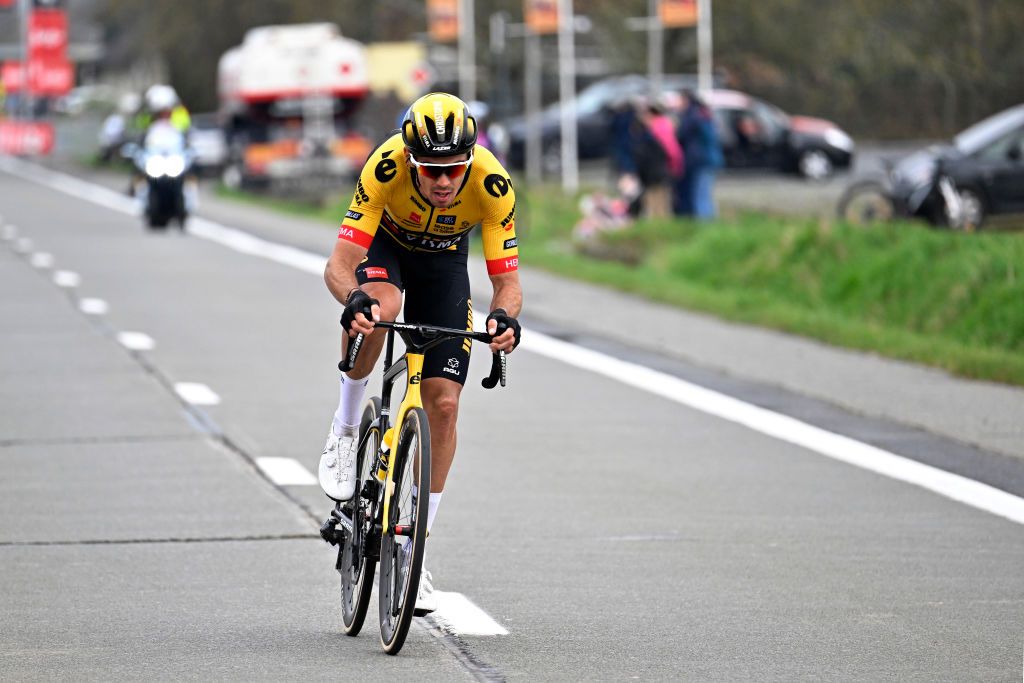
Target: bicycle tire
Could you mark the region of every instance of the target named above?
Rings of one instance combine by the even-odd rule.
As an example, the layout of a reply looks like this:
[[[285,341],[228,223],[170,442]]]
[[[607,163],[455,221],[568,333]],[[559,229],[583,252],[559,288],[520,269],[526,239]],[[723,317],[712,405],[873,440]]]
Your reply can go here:
[[[396,655],[404,644],[414,612],[425,547],[430,475],[430,432],[426,413],[421,407],[413,407],[405,416],[401,430],[395,443],[393,482],[394,486],[389,513],[388,533],[382,535],[380,559],[381,566],[378,590],[382,648],[388,655]],[[397,526],[405,527],[410,542],[408,551],[402,549],[406,535],[396,536]],[[416,498],[412,498],[412,485],[418,481],[422,490]]]
[[[345,538],[339,549],[336,567],[341,575],[341,597],[343,622],[346,635],[355,637],[360,632],[368,609],[376,563],[374,559],[365,557],[363,549],[365,540],[373,527],[373,521],[368,513],[371,503],[360,495],[365,481],[371,476],[376,463],[380,434],[375,422],[381,411],[381,399],[373,397],[366,402],[360,423],[359,434],[360,447],[357,456],[357,486],[354,498],[353,531],[345,534]]]

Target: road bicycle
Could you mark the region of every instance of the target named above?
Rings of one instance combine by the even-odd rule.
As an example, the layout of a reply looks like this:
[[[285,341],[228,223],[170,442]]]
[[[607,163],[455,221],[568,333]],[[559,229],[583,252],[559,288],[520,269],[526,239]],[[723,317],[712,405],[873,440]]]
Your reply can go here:
[[[425,548],[428,499],[431,466],[429,422],[421,401],[420,386],[425,351],[450,338],[465,338],[490,344],[493,338],[489,333],[427,325],[380,321],[374,325],[388,329],[384,358],[382,396],[369,398],[362,413],[358,434],[356,494],[352,500],[338,503],[319,531],[326,542],[339,546],[336,567],[341,576],[341,599],[345,634],[356,637],[361,629],[369,604],[376,565],[380,563],[378,592],[381,644],[387,654],[396,655],[404,644],[414,613]],[[483,387],[505,386],[507,367],[504,351],[493,354],[490,374],[482,381]],[[391,423],[391,394],[402,374],[406,375],[405,394]],[[351,369],[363,342],[363,335],[356,336],[339,368],[343,372]],[[395,333],[404,340],[406,351],[393,363]]]

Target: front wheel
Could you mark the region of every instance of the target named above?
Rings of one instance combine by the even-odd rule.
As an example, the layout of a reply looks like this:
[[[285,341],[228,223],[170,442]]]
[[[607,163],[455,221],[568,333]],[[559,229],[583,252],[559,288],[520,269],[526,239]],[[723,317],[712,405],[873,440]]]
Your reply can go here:
[[[404,418],[393,455],[389,519],[385,520],[387,531],[382,535],[380,556],[381,566],[378,589],[381,637],[382,646],[387,654],[394,655],[400,651],[408,632],[414,612],[425,548],[426,528],[430,481],[430,435],[426,412],[417,406],[409,410]]]
[[[361,495],[364,484],[371,478],[376,462],[380,439],[378,417],[381,411],[381,400],[377,397],[371,397],[365,406],[359,428],[359,448],[357,456],[357,474],[356,492],[348,508],[353,522],[351,532],[344,534],[337,561],[337,568],[341,576],[341,599],[345,634],[356,637],[362,627],[368,608],[376,562],[372,552],[367,556],[366,548],[373,531],[372,502]]]
[[[824,150],[818,149],[808,149],[801,153],[797,164],[799,172],[806,178],[812,180],[823,180],[831,176],[834,171],[834,165],[830,157]]]
[[[874,181],[867,181],[852,185],[845,191],[838,204],[838,217],[853,225],[867,225],[879,222],[885,222],[890,220],[894,217],[895,207],[885,188],[881,183]]]

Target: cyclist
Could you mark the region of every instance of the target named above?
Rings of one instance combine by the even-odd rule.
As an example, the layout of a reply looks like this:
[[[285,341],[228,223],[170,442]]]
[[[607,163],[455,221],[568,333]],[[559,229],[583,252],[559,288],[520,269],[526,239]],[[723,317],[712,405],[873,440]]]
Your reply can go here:
[[[474,327],[467,262],[469,232],[479,225],[492,293],[485,329],[493,335],[501,324],[508,328],[491,342],[491,350],[511,352],[519,342],[522,295],[518,274],[518,253],[514,222],[515,197],[510,178],[491,152],[476,144],[477,125],[464,102],[448,93],[430,93],[414,101],[403,118],[400,129],[372,153],[359,176],[352,202],[340,226],[339,236],[325,271],[326,286],[343,307],[343,355],[347,339],[359,333],[367,335],[353,370],[340,375],[340,399],[319,465],[319,482],[327,495],[338,502],[351,499],[355,492],[357,432],[365,386],[385,342],[386,330],[374,330],[374,321],[395,321],[403,304],[406,321],[466,329]],[[427,531],[433,523],[456,448],[456,424],[460,395],[468,370],[470,341],[455,339],[429,350],[425,358],[421,391],[430,426],[432,464]],[[415,612],[422,615],[436,608],[430,574],[424,569]]]

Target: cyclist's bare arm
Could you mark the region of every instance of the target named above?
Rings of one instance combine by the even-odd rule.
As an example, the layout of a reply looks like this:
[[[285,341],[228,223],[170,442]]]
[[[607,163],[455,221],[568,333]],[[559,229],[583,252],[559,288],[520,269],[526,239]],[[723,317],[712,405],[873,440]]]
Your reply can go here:
[[[492,311],[499,308],[504,309],[509,316],[518,317],[522,306],[522,292],[518,272],[514,270],[506,273],[490,275],[493,291],[490,309]],[[491,347],[494,351],[501,350],[512,352],[514,343],[514,331],[510,329],[492,340]],[[492,334],[496,331],[496,324],[492,319],[489,323],[488,332]]]
[[[349,294],[359,286],[355,274],[355,269],[367,254],[367,249],[349,241],[338,240],[327,263],[324,276],[325,282],[332,295],[342,304],[346,304]],[[357,313],[351,327],[353,333],[370,334],[373,330],[372,321],[367,321],[363,315]],[[373,318],[379,320],[380,313],[379,306],[374,305],[372,309],[373,313]]]

